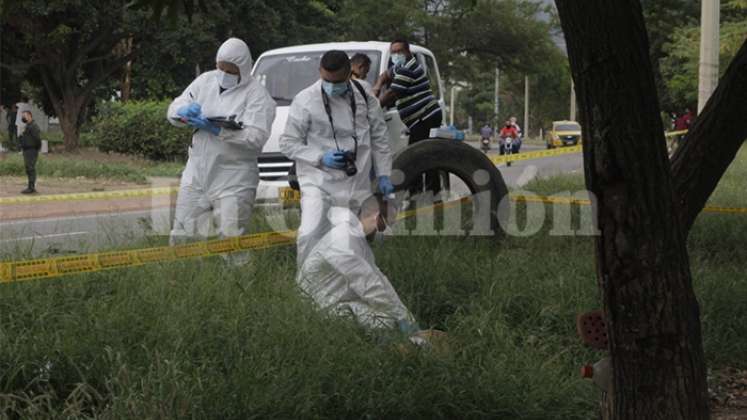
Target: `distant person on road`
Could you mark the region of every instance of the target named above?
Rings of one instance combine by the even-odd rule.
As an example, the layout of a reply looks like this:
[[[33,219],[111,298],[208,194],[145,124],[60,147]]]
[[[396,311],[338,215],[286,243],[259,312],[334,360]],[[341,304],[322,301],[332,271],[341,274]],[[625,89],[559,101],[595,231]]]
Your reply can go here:
[[[174,224],[170,239],[172,245],[185,242],[196,237],[207,237],[214,224],[220,237],[236,237],[246,234],[259,181],[258,156],[269,137],[274,119],[276,104],[262,84],[251,75],[253,61],[248,45],[239,39],[231,37],[221,45],[216,54],[216,69],[199,75],[169,107],[167,120],[177,127],[189,127],[193,132],[188,161],[182,174],[175,212]],[[237,265],[248,262],[249,254],[236,253],[227,258]]]
[[[516,129],[518,137],[521,137],[522,135],[522,130],[520,126],[519,126],[517,122],[517,118],[512,116],[509,120],[512,126]]]
[[[430,129],[440,127],[443,121],[443,114],[439,103],[432,91],[429,77],[417,58],[411,52],[409,42],[405,39],[401,38],[393,41],[390,46],[390,54],[392,67],[380,75],[373,89],[374,94],[378,95],[382,107],[389,107],[396,105],[401,121],[406,125],[409,131],[409,145],[430,138]],[[433,193],[433,202],[440,202],[440,177],[438,171],[428,171],[425,175],[425,192]],[[423,184],[414,183],[410,191],[411,198],[424,191]]]
[[[352,78],[361,81],[366,81],[371,65],[371,60],[366,54],[360,53],[356,53],[350,60],[352,72]]]
[[[695,116],[692,112],[690,108],[686,108],[684,113],[675,121],[675,131],[684,131],[689,130],[690,127],[695,118]],[[687,135],[687,132],[676,136],[677,141],[678,145],[683,143]]]
[[[515,139],[516,140],[513,144],[512,149],[512,153],[518,153],[521,147],[522,143],[523,133],[521,128],[517,122],[517,118],[512,116],[509,120],[512,126],[516,129],[517,135]]]
[[[489,124],[485,124],[480,130],[481,139],[489,139],[491,138],[493,134],[493,130],[490,126]]]
[[[28,188],[20,192],[23,194],[31,194],[36,193],[35,185],[36,183],[36,172],[35,168],[42,143],[39,126],[34,122],[31,111],[22,111],[22,120],[25,126],[24,132],[19,138],[24,160],[25,168],[28,179]]]
[[[502,127],[499,133],[500,143],[500,154],[502,155],[506,153],[505,147],[506,139],[510,138],[514,140],[518,139],[519,134],[517,129],[511,122],[509,119],[505,123],[504,127]],[[518,150],[516,146],[512,144],[511,152],[514,153]]]

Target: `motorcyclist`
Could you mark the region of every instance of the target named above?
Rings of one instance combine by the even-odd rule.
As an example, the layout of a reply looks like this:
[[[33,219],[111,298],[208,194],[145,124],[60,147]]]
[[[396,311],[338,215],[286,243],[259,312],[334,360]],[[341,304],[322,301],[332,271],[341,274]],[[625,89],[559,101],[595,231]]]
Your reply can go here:
[[[505,145],[506,145],[506,141],[509,137],[513,140],[518,138],[519,134],[515,126],[511,122],[509,119],[505,123],[504,127],[502,127],[499,134],[500,142],[500,155],[506,154]],[[513,152],[514,147],[512,146],[511,152]]]

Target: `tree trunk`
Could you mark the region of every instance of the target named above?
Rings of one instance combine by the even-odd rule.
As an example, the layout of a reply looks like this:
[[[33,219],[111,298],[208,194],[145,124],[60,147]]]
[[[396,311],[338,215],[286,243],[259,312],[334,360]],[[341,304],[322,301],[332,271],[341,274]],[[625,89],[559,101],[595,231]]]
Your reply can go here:
[[[77,150],[79,146],[79,126],[80,116],[82,109],[81,101],[74,97],[65,97],[62,106],[55,106],[58,117],[60,121],[60,127],[63,133],[63,141],[66,152],[73,152]]]
[[[122,102],[126,102],[130,99],[131,95],[132,60],[130,60],[125,63],[121,84],[121,98]],[[122,41],[121,50],[123,56],[132,56],[133,38],[134,37],[130,37]]]
[[[684,231],[679,224],[651,63],[647,36],[640,4],[637,0],[582,1],[556,0],[565,36],[580,109],[581,122],[585,134],[584,157],[587,188],[594,192],[598,227],[601,233],[596,240],[597,274],[608,324],[609,348],[613,369],[613,386],[607,394],[603,414],[605,419],[709,419],[708,397],[698,304],[693,291]]]
[[[719,181],[747,138],[747,102],[745,98],[747,91],[747,39],[727,69],[714,92],[699,116],[695,121],[683,145],[676,152],[672,162],[672,170],[681,212],[680,216],[683,227],[688,231],[705,205],[708,199],[717,186]]]

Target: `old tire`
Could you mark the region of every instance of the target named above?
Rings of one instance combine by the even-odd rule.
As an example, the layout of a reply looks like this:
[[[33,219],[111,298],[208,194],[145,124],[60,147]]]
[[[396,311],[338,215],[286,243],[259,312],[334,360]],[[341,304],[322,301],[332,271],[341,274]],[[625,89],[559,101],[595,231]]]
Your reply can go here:
[[[396,156],[393,163],[392,181],[397,191],[406,191],[415,179],[427,171],[434,170],[445,171],[458,177],[463,181],[471,193],[474,206],[472,235],[502,235],[501,221],[505,221],[505,216],[499,204],[508,194],[508,190],[501,174],[487,156],[479,150],[464,143],[439,139],[429,139],[410,145]]]

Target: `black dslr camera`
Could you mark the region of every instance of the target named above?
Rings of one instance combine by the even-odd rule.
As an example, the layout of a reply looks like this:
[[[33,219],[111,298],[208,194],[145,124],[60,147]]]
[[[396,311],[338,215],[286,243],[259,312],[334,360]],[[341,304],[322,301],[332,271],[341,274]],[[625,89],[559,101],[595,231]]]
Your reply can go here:
[[[344,155],[344,165],[345,163],[344,169],[345,173],[349,176],[353,176],[357,174],[356,157],[356,153],[349,151],[345,151],[343,155]]]

